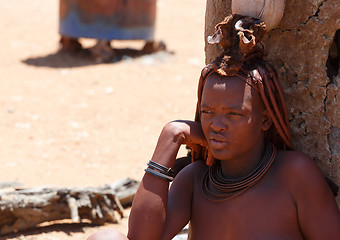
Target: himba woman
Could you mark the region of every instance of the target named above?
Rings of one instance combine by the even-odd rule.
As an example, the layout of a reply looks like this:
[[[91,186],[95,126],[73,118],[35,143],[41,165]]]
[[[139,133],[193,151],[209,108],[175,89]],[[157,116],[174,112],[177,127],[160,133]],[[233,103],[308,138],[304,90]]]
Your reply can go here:
[[[287,112],[282,93],[274,69],[263,60],[262,53],[257,46],[265,31],[264,23],[256,19],[239,15],[232,15],[216,26],[216,34],[208,41],[218,42],[224,50],[221,56],[204,68],[199,82],[196,121],[174,121],[165,125],[161,133],[152,158],[148,165],[134,200],[129,220],[129,230],[127,238],[114,230],[107,230],[93,234],[89,239],[168,240],[172,238],[190,221],[190,240],[268,240],[300,240],[304,239],[333,240],[340,240],[340,214],[332,192],[317,166],[307,155],[292,149]],[[174,174],[173,169],[177,153],[182,143],[191,148],[191,155],[194,161],[177,174],[169,190],[169,182],[173,180]]]

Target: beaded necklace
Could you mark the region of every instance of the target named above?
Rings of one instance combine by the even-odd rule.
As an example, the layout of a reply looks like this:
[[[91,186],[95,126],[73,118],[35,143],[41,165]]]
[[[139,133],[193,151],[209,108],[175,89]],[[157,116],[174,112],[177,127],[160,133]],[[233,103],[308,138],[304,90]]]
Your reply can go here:
[[[261,180],[261,179],[269,169],[275,159],[277,152],[277,148],[272,144],[268,144],[265,148],[262,155],[261,160],[257,167],[253,171],[247,175],[243,177],[235,179],[229,179],[224,177],[222,171],[220,163],[216,162],[213,166],[209,167],[204,174],[202,182],[202,189],[203,193],[208,199],[213,200],[219,201],[226,200],[233,198],[241,194],[247,190]]]

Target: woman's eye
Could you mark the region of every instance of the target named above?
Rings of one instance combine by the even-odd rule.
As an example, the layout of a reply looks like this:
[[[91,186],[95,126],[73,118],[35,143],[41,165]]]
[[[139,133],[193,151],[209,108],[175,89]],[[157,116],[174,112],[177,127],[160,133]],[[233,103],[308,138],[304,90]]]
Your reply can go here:
[[[242,116],[242,114],[237,112],[229,112],[229,115],[238,116]]]
[[[204,114],[211,114],[213,112],[209,110],[202,110],[201,112]]]

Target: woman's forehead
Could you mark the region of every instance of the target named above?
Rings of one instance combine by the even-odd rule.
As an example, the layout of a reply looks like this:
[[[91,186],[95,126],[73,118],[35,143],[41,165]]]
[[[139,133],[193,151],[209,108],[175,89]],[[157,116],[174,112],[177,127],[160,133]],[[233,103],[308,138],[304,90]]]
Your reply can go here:
[[[246,94],[251,94],[250,86],[244,82],[244,81],[237,77],[221,76],[217,74],[212,74],[207,78],[204,88],[203,86],[203,90],[207,89],[221,91],[232,91],[243,95]]]
[[[254,101],[258,104],[263,105],[262,100],[255,90],[247,83],[243,80],[235,76],[221,76],[215,73],[207,77],[206,81],[203,88],[203,96],[207,89],[217,94],[218,93],[224,94],[224,98],[235,98],[242,99],[244,103],[246,102],[250,102]]]

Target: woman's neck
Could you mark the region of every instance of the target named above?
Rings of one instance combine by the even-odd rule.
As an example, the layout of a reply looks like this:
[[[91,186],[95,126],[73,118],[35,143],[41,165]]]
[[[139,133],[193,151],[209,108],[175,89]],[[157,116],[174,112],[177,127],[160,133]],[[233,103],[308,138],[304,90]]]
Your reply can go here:
[[[264,142],[260,144],[259,144],[254,148],[240,156],[237,157],[233,159],[220,161],[222,171],[223,175],[225,178],[234,179],[240,178],[245,176],[252,172],[259,164],[261,162],[265,148],[265,144]]]

